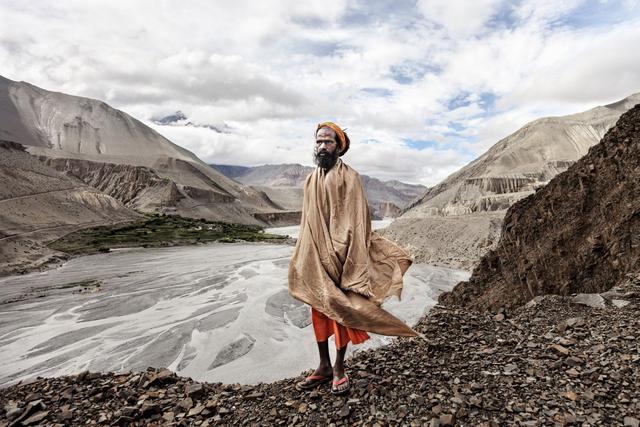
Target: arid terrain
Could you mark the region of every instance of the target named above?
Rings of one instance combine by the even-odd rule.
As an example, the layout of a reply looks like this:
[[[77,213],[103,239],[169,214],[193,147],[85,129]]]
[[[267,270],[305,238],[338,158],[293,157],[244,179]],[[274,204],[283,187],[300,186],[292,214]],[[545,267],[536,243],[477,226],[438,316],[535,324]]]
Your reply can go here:
[[[416,199],[388,229],[385,235],[411,248],[418,261],[472,269],[482,256],[497,244],[503,219],[508,208],[517,201],[532,194],[587,153],[589,148],[599,142],[604,135],[616,122],[621,114],[640,102],[640,94],[634,94],[618,102],[568,116],[542,118],[527,124],[517,131],[498,142],[485,153],[435,186],[428,189],[420,198]]]

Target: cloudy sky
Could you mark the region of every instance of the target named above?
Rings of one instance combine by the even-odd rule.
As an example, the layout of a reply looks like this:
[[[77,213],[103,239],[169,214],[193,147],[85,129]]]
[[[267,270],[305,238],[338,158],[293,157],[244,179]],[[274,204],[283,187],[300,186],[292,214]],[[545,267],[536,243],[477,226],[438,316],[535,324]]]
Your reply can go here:
[[[295,0],[169,1],[0,0],[0,74],[10,79],[27,81],[46,89],[101,99],[150,125],[176,143],[190,149],[207,162],[248,165],[285,162],[310,164],[315,123],[331,119],[346,128],[353,142],[345,160],[361,172],[377,177],[432,185],[483,153],[487,148],[531,120],[543,116],[573,113],[618,100],[640,91],[640,0],[535,0],[299,1]],[[158,126],[150,120],[181,110],[195,126]],[[222,133],[203,125],[216,126]]]

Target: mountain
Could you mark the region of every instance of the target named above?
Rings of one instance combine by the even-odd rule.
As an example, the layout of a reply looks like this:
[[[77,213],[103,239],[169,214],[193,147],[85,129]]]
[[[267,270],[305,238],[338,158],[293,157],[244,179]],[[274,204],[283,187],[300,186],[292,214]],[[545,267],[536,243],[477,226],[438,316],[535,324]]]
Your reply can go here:
[[[60,254],[45,247],[44,243],[82,228],[135,220],[140,216],[124,206],[117,200],[89,186],[78,179],[59,172],[47,166],[28,154],[23,146],[14,142],[0,140],[0,231],[0,274],[27,269],[54,259]]]
[[[189,151],[176,145],[136,119],[100,101],[48,91],[24,82],[16,82],[0,77],[0,138],[25,145],[30,153],[37,156],[51,167],[72,175],[120,200],[128,207],[147,212],[163,212],[239,223],[260,224],[253,214],[281,210],[266,195],[241,185],[210,167]]]
[[[451,293],[441,298],[443,302],[479,309],[509,308],[523,304],[537,295],[550,294],[597,293],[608,290],[640,272],[640,104],[623,114],[613,129],[608,131],[600,143],[589,149],[588,154],[553,179],[546,186],[510,207],[505,218],[499,245],[484,256],[468,282],[459,283]]]
[[[234,179],[245,174],[249,172],[251,168],[250,167],[233,165],[209,165],[220,172],[226,176]]]
[[[315,168],[298,164],[285,164],[265,165],[254,167],[248,167],[211,164],[213,168],[242,183],[265,193],[275,203],[288,209],[302,210],[302,187],[306,178]],[[401,211],[402,207],[424,191],[426,187],[419,185],[408,184],[397,181],[383,181],[364,175],[360,175],[363,186],[369,202],[372,208],[374,216],[380,218],[397,216]]]
[[[408,206],[402,214],[387,230],[387,236],[413,248],[417,259],[424,262],[439,263],[465,268],[472,268],[484,253],[496,245],[499,236],[502,220],[509,206],[547,184],[554,176],[566,170],[604,136],[622,114],[640,101],[640,94],[634,94],[618,102],[568,116],[543,118],[533,121],[495,144],[484,154],[427,191]]]

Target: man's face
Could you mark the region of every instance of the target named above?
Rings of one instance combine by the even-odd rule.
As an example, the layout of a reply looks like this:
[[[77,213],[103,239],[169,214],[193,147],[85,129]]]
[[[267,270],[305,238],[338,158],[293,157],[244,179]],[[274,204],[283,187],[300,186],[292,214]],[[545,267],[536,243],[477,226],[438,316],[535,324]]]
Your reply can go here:
[[[314,154],[316,164],[325,169],[330,169],[336,162],[339,156],[338,145],[335,132],[330,127],[323,127],[316,133],[316,140]]]

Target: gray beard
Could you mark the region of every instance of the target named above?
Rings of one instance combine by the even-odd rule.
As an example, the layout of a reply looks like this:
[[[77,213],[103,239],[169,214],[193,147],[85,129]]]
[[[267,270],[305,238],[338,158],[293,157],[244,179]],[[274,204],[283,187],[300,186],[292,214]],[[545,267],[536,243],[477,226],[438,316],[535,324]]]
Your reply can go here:
[[[314,153],[314,161],[316,165],[326,170],[331,169],[336,163],[339,157],[337,148],[333,153],[328,153],[324,151],[321,151],[317,153]]]

